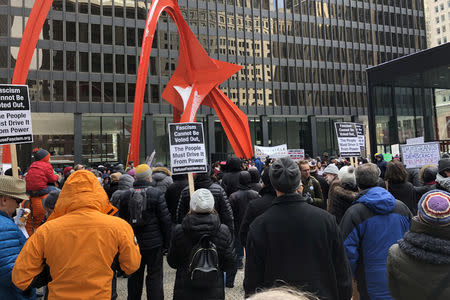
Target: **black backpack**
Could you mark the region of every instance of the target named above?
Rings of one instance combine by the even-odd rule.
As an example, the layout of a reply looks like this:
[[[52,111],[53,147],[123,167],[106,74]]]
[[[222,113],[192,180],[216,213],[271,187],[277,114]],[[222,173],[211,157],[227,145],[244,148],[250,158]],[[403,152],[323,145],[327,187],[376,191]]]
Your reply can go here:
[[[147,209],[147,198],[146,196],[147,188],[139,189],[135,189],[131,188],[131,194],[128,203],[128,222],[133,226],[140,226],[145,225],[145,221],[143,216],[143,212]]]
[[[211,241],[211,237],[208,235],[203,235],[200,239],[198,243],[194,246],[191,252],[190,258],[190,262],[188,270],[189,278],[191,283],[193,287],[198,288],[208,288],[217,281],[219,277],[218,254],[215,244]]]

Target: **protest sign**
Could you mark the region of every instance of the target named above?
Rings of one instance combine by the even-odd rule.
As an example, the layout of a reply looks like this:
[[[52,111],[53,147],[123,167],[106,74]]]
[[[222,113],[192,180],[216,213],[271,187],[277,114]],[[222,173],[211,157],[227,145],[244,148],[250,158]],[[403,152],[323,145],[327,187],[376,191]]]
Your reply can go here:
[[[411,138],[406,140],[406,144],[410,145],[411,144],[422,144],[426,143],[424,141],[424,136],[420,136],[422,137]]]
[[[399,157],[400,155],[400,145],[398,144],[394,144],[392,145],[391,146],[391,152],[393,157],[394,155],[394,157],[398,155]]]
[[[288,156],[287,146],[286,144],[282,144],[282,145],[271,147],[269,147],[255,146],[255,157],[259,157],[264,160],[268,155],[271,158],[279,158]]]
[[[359,141],[358,134],[355,123],[345,122],[336,122],[335,125],[336,134],[338,142],[339,149],[340,155],[345,157],[360,156],[361,150]]]
[[[357,132],[358,141],[360,148],[361,151],[364,151],[366,147],[365,142],[365,125],[360,123],[355,123],[356,128]]]
[[[28,86],[24,85],[0,85],[0,144],[14,144],[29,143],[33,142],[32,125],[31,120],[30,103],[29,99]]]
[[[406,167],[407,168],[420,168],[428,164],[433,164],[438,165],[440,158],[440,151],[439,142],[429,142],[431,143],[416,144],[412,144],[400,145],[401,153],[402,160]]]
[[[207,160],[204,140],[203,123],[169,123],[169,132],[170,154],[172,175],[200,172],[207,172]]]
[[[305,157],[305,153],[304,149],[288,149],[288,154],[292,160],[297,161],[303,160]]]

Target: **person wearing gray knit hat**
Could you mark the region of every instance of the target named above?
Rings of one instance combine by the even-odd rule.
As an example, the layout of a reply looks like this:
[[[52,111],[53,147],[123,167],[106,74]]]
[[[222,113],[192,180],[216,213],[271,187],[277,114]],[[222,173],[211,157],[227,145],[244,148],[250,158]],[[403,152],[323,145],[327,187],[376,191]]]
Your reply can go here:
[[[300,172],[298,165],[289,157],[282,157],[284,158],[277,159],[272,165],[269,172],[270,180],[275,190],[282,193],[293,193],[299,188],[301,179]]]
[[[213,196],[211,192],[207,189],[203,188],[197,190],[192,194],[190,202],[190,208],[191,212],[198,213],[211,213],[213,210],[215,201]]]
[[[324,169],[323,174],[323,175],[329,185],[331,185],[333,181],[335,181],[338,176],[339,172],[339,170],[335,164],[330,164]]]
[[[47,197],[43,199],[43,206],[46,212],[46,217],[50,216],[53,211],[60,193],[60,190],[54,190],[49,193],[48,193]]]

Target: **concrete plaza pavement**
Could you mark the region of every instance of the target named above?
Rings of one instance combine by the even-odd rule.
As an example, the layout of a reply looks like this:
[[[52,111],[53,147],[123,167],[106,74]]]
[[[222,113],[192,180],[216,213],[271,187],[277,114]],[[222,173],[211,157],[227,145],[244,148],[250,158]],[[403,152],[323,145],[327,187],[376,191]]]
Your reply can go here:
[[[165,255],[164,258],[164,293],[165,299],[173,299],[173,286],[174,288],[176,270],[172,269],[167,263]],[[235,288],[225,288],[226,298],[231,300],[238,299],[244,299],[243,281],[244,275],[244,270],[240,269],[237,273],[235,280]],[[127,300],[127,278],[118,278],[117,287],[118,296],[118,300]],[[144,285],[142,299],[147,299],[146,296],[145,282]]]

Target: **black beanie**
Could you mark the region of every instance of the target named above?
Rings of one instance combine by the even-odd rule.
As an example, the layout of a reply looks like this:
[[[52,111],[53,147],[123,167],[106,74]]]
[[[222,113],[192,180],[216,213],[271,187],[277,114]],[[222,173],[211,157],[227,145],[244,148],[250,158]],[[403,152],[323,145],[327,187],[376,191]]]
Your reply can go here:
[[[450,171],[450,158],[445,158],[440,160],[439,159],[438,167],[438,171],[441,176],[446,177],[444,171]]]
[[[299,187],[300,183],[300,171],[298,165],[289,157],[284,157],[276,160],[272,165],[269,172],[271,182],[274,189],[280,192],[287,193],[293,193]]]
[[[43,159],[49,155],[49,152],[47,150],[43,149],[40,149],[34,153],[34,159],[37,161],[39,161]]]

